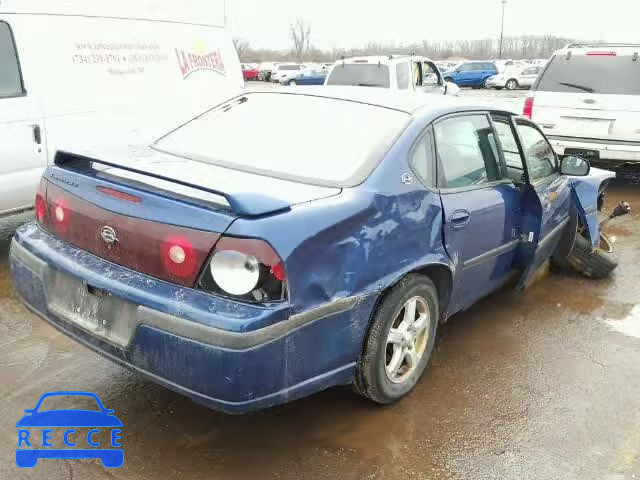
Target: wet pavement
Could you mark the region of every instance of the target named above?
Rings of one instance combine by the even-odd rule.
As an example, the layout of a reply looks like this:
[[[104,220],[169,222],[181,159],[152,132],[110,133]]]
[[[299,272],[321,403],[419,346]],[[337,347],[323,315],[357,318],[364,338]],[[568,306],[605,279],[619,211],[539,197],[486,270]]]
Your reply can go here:
[[[397,404],[382,408],[358,397],[348,388],[333,389],[293,403],[256,414],[229,416],[211,411],[111,363],[71,341],[26,310],[12,291],[6,257],[11,227],[4,227],[0,246],[0,479],[28,478],[71,479],[233,479],[237,478],[324,479],[581,479],[616,480],[640,478],[640,220],[638,212],[613,222],[608,229],[621,264],[612,279],[593,281],[568,273],[555,272],[523,293],[503,289],[442,326],[433,360],[413,393]],[[18,470],[13,463],[17,439],[15,424],[26,408],[32,408],[42,393],[54,390],[93,390],[123,422],[122,440],[126,463],[119,470],[107,470],[93,460],[44,460],[34,469]],[[640,207],[640,189],[619,185],[610,188],[607,210],[622,198]]]

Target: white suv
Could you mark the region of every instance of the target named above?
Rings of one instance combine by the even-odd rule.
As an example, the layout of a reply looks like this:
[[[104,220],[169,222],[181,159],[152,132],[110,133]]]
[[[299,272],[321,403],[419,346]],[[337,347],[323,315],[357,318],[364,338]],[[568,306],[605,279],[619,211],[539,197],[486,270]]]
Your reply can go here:
[[[386,88],[401,90],[411,90],[421,92],[454,95],[459,94],[459,88],[454,84],[445,82],[440,71],[433,61],[425,57],[388,55],[390,56],[374,56],[356,57],[337,61],[331,69],[325,81],[325,85],[341,85]]]
[[[560,155],[576,154],[585,157],[593,163],[614,167],[622,167],[626,164],[640,162],[640,45],[616,44],[572,44],[554,54],[532,88],[532,92],[525,101],[524,114],[540,125]]]

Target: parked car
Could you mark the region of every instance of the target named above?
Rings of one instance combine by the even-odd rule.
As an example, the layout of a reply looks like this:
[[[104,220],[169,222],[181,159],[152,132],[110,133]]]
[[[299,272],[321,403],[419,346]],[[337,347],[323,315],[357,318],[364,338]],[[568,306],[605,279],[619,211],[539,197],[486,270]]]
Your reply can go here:
[[[144,135],[147,128],[167,120],[174,122],[177,117],[188,119],[204,105],[216,105],[224,98],[244,87],[238,58],[230,37],[222,26],[217,26],[208,18],[224,6],[219,0],[208,6],[206,12],[169,6],[151,9],[133,2],[122,12],[122,2],[89,2],[78,0],[50,3],[50,8],[35,0],[8,0],[0,3],[0,218],[33,209],[33,197],[44,168],[52,160],[58,144],[68,137],[107,136],[107,132],[119,131],[124,136]]]
[[[459,90],[455,85],[445,83],[440,72],[434,62],[425,57],[413,56],[389,56],[376,56],[356,57],[339,61],[331,68],[324,85],[357,86],[385,88],[396,90],[410,90],[428,93],[455,95],[459,94]]]
[[[297,76],[300,72],[306,68],[306,66],[302,64],[279,64],[276,69],[272,71],[271,78],[271,82],[278,83],[283,79],[291,78]]]
[[[534,66],[523,66],[525,67],[509,68],[503,72],[491,77],[489,77],[485,83],[486,88],[492,88],[500,90],[504,88],[508,90],[513,90],[521,88],[530,88],[534,83],[542,69],[542,67]]]
[[[550,256],[567,261],[579,246],[581,259],[571,264],[586,275],[605,275],[616,266],[611,254],[597,249],[601,237],[597,220],[600,194],[613,173],[593,169],[580,157],[566,157],[561,163],[537,126],[531,121],[491,107],[470,106],[453,98],[377,89],[325,86],[283,91],[241,93],[164,136],[136,157],[123,155],[132,146],[107,143],[107,147],[61,151],[42,178],[36,200],[36,222],[19,228],[12,242],[10,257],[14,286],[29,307],[62,332],[117,363],[214,408],[230,412],[242,412],[286,402],[332,386],[353,383],[359,393],[379,403],[389,403],[406,395],[420,378],[433,351],[438,325],[515,277],[522,288]],[[248,137],[263,147],[264,155],[249,155],[239,146]],[[305,157],[282,155],[282,144]],[[283,125],[273,118],[305,120]]]
[[[245,81],[254,81],[258,79],[258,76],[260,72],[258,68],[256,66],[248,64],[241,64],[241,66],[243,77]]]
[[[467,87],[480,88],[484,87],[487,79],[499,73],[495,63],[488,61],[471,61],[461,63],[454,69],[444,73],[445,81],[451,82],[461,87]]]
[[[524,114],[537,122],[547,134],[557,152],[562,155],[582,155],[594,163],[617,168],[638,164],[640,159],[640,74],[639,45],[621,44],[573,44],[555,53],[539,77],[525,103]]]
[[[276,67],[279,63],[261,63],[258,67],[259,71],[258,78],[259,81],[265,81],[270,82],[272,72]]]
[[[328,73],[326,70],[318,69],[305,69],[296,76],[292,77],[287,77],[281,78],[280,83],[283,85],[295,86],[298,85],[324,85]]]

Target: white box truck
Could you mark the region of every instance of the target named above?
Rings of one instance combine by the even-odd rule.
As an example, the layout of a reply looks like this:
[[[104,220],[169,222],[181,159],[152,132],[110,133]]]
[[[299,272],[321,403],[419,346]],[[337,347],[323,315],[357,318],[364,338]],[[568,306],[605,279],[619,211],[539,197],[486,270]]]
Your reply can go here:
[[[35,191],[44,167],[53,159],[58,146],[112,142],[118,134],[130,137],[132,147],[155,132],[161,133],[174,124],[176,118],[188,118],[213,106],[244,87],[239,60],[231,39],[224,27],[224,0],[185,0],[178,2],[103,0],[0,0],[0,218],[32,208]]]

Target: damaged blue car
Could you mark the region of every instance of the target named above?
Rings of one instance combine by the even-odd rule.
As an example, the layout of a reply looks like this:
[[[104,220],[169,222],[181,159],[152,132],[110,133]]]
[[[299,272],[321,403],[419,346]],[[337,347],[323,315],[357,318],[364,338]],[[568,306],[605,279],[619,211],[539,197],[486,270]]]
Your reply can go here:
[[[416,385],[433,352],[438,324],[509,282],[522,289],[549,258],[595,278],[609,274],[616,262],[599,230],[598,215],[604,189],[614,174],[593,168],[581,157],[559,158],[535,123],[511,113],[450,98],[350,87],[324,87],[282,92],[245,92],[207,111],[144,148],[109,146],[61,150],[44,174],[35,202],[36,221],[19,229],[12,242],[10,259],[15,287],[30,308],[63,333],[113,361],[212,408],[237,413],[273,406],[337,385],[353,384],[357,392],[383,405],[402,398]],[[305,118],[282,129],[272,117]],[[258,144],[267,155],[247,155],[247,144]]]

